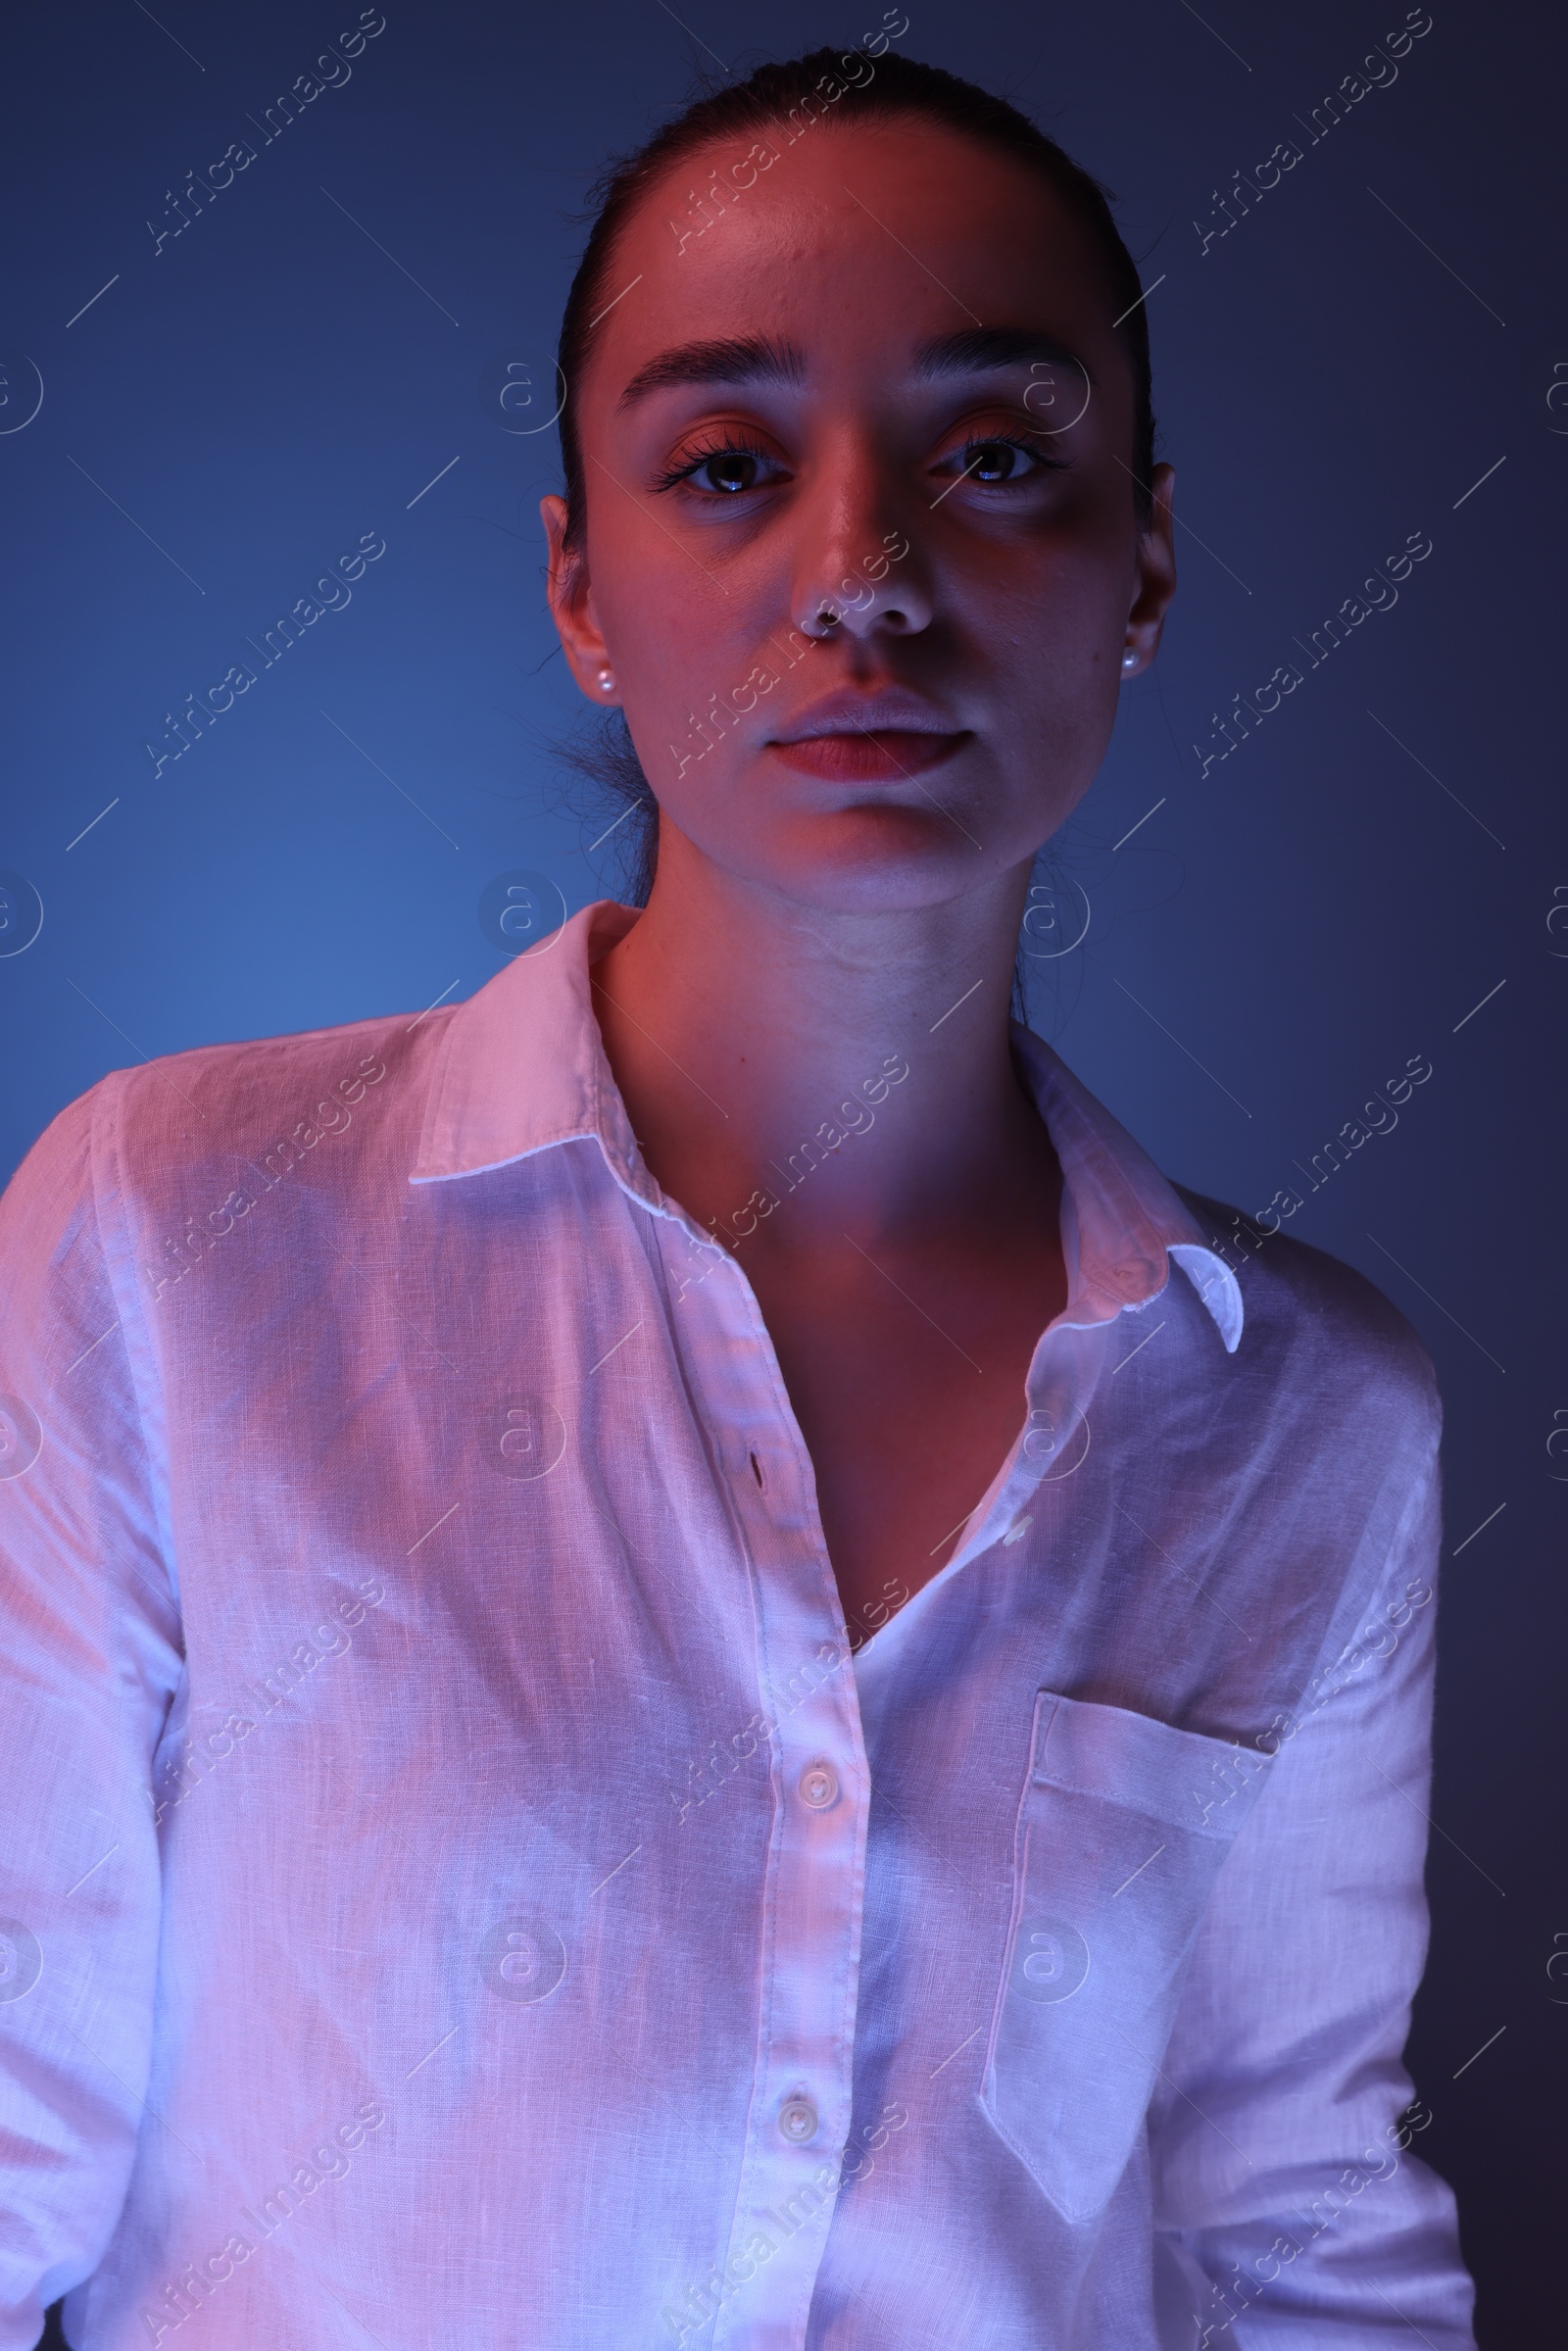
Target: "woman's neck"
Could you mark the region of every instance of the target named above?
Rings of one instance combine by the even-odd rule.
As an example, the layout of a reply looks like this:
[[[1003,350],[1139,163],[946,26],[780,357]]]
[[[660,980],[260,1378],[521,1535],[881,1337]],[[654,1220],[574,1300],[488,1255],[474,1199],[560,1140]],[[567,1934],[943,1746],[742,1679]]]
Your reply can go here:
[[[987,1213],[1007,1222],[1040,1214],[1044,1185],[1054,1223],[1054,1162],[1045,1129],[1017,1084],[1007,1039],[1014,946],[1028,874],[1004,875],[957,902],[873,912],[809,907],[720,870],[666,823],[658,879],[642,918],[593,968],[594,1002],[605,1049],[645,1158],[663,1188],[701,1223],[732,1243],[757,1227],[754,1195],[790,1204],[789,1218],[767,1230],[767,1245],[809,1248],[822,1232],[908,1236]]]

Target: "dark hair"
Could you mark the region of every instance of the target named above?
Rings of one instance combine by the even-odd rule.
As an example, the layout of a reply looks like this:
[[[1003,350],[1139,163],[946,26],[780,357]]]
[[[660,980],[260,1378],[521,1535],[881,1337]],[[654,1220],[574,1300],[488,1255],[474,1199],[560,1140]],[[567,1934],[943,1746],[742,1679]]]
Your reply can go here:
[[[625,225],[653,186],[691,154],[719,137],[752,138],[786,125],[916,119],[956,131],[1037,171],[1087,234],[1103,267],[1119,338],[1132,369],[1134,389],[1133,497],[1140,527],[1149,524],[1154,429],[1148,330],[1139,273],[1110,211],[1110,193],[1010,103],[939,68],[890,52],[876,58],[823,48],[794,59],[762,65],[741,83],[710,89],[662,126],[640,149],[612,163],[590,193],[592,226],[564,307],[558,355],[564,397],[559,419],[567,516],[565,545],[580,552],[585,538],[585,477],[577,424],[577,393],[608,300],[615,249]],[[621,841],[621,865],[632,903],[646,903],[657,855],[657,806],[619,711],[607,715],[599,745],[567,755],[636,810]],[[840,71],[853,63],[866,71],[858,81]]]

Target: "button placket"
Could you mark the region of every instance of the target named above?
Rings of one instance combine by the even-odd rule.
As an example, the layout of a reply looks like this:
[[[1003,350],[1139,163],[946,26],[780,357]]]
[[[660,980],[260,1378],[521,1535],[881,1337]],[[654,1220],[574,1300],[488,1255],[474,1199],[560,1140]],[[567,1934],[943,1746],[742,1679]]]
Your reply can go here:
[[[854,1664],[814,1498],[814,1477],[754,1293],[731,1258],[680,1303],[679,1316],[697,1315],[688,1351],[708,1425],[719,1431],[730,1503],[752,1562],[762,1711],[771,1749],[776,1819],[763,1889],[757,2051],[750,2115],[723,2275],[739,2280],[712,2319],[711,2351],[743,2343],[748,2351],[799,2351],[839,2182],[840,2157],[851,2115],[855,2013],[858,1975],[868,1788]]]
[[[867,1805],[853,1662],[838,1620],[823,1622],[831,1571],[803,1526],[797,1559],[816,1574],[774,1578],[767,1545],[778,1555],[778,1534],[755,1486],[744,1501],[753,1524],[769,1680],[764,1706],[773,1729],[778,1810],[768,1922],[771,1958],[760,2025],[751,2131],[729,2252],[756,2257],[760,2236],[771,2249],[714,2322],[714,2351],[743,2343],[748,2351],[799,2351],[838,2187],[840,2154],[850,2116]]]

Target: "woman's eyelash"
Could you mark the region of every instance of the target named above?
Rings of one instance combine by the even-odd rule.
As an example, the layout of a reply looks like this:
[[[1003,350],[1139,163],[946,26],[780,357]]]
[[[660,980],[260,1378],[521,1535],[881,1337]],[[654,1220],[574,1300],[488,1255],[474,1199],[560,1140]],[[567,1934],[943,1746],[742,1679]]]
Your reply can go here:
[[[762,464],[776,464],[770,452],[752,442],[738,436],[726,436],[710,445],[689,453],[677,463],[654,476],[651,487],[657,492],[669,490],[692,475],[705,464],[716,458],[728,456],[747,456]]]

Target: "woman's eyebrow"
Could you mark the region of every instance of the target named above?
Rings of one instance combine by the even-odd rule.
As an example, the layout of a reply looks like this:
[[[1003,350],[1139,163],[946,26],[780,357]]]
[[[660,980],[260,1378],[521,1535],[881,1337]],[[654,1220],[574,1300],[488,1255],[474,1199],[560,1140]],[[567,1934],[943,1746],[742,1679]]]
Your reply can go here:
[[[1054,336],[1035,329],[983,327],[933,338],[916,347],[913,372],[918,380],[1001,368],[1036,362],[1075,367],[1093,384],[1093,374],[1079,354]]]
[[[744,337],[692,342],[659,354],[633,374],[621,393],[617,406],[622,412],[657,390],[683,385],[766,382],[796,384],[805,380],[806,359],[797,346],[765,337]]]

